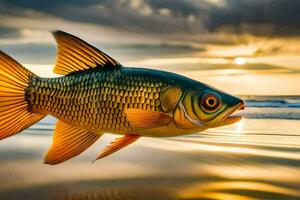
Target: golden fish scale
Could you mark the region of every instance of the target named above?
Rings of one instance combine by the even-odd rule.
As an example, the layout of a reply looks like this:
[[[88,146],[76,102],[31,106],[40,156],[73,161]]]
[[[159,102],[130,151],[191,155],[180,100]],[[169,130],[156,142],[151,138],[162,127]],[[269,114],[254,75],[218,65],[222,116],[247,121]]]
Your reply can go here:
[[[52,79],[38,78],[32,79],[26,93],[26,98],[32,111],[45,114],[50,114],[65,122],[75,126],[95,131],[105,131],[123,134],[133,130],[126,118],[124,111],[128,108],[136,108],[151,111],[161,111],[160,102],[161,91],[167,84],[157,79],[150,76],[141,77],[141,73],[137,75],[123,72],[125,70],[119,70],[103,71],[102,70],[89,72]]]

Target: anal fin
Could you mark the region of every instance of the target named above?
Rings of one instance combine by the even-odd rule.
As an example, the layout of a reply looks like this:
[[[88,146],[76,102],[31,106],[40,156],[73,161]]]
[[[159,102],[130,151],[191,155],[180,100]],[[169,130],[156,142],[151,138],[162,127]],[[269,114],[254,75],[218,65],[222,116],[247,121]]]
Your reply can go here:
[[[45,157],[44,162],[46,164],[52,164],[50,165],[58,164],[62,162],[72,158],[80,154],[94,143],[102,135],[96,133],[76,128],[76,127],[66,124],[62,121],[58,121],[55,129],[52,146]]]
[[[116,139],[112,142],[111,142],[109,146],[108,146],[103,150],[101,154],[99,154],[93,162],[95,162],[97,160],[107,156],[127,146],[135,141],[141,137],[140,135],[126,135],[124,136]]]

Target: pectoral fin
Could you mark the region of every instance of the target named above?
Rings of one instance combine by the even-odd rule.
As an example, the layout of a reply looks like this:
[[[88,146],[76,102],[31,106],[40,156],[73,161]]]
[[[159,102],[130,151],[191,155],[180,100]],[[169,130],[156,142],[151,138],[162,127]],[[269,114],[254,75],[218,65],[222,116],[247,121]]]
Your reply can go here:
[[[96,159],[92,162],[95,162],[97,160],[107,156],[123,148],[137,140],[137,139],[141,137],[142,136],[136,135],[126,135],[120,138],[115,139],[114,141],[110,143],[110,145],[105,148],[100,155],[98,155]]]
[[[169,124],[172,119],[169,115],[159,112],[143,110],[141,109],[128,109],[125,111],[127,119],[132,127],[137,128],[143,128],[147,129],[150,128],[154,128],[167,125],[168,124]]]
[[[70,125],[66,124],[59,120],[56,125],[53,141],[52,145],[50,149],[45,157],[44,162],[46,164],[52,164],[50,165],[58,164],[69,159],[74,157],[80,154],[94,143],[101,135],[74,127]]]

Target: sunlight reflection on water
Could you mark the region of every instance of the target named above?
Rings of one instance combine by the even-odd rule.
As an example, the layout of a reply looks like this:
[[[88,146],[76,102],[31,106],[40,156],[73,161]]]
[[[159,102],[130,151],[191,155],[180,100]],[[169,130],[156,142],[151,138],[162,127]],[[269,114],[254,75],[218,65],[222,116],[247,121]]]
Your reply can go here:
[[[21,197],[32,199],[165,199],[262,199],[300,199],[300,179],[300,152],[300,129],[298,120],[251,119],[247,118],[236,124],[220,128],[209,130],[205,132],[187,136],[161,139],[155,138],[143,138],[127,148],[109,157],[92,164],[91,162],[97,153],[115,137],[107,134],[90,149],[77,158],[57,166],[49,166],[42,164],[42,158],[51,142],[51,125],[36,125],[37,130],[28,130],[23,134],[1,141],[0,150],[1,170],[0,183],[0,199],[17,199]]]

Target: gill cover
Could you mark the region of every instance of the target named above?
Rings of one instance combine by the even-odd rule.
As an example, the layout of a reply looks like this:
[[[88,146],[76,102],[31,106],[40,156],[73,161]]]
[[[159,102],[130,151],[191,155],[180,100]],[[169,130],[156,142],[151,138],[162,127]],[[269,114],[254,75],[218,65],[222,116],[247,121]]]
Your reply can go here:
[[[236,122],[241,118],[238,117],[230,117],[230,115],[237,110],[242,108],[244,104],[242,100],[236,97],[227,94],[220,91],[217,91],[206,86],[201,88],[189,89],[185,92],[174,113],[174,120],[181,128],[190,129],[205,129],[230,124]]]

